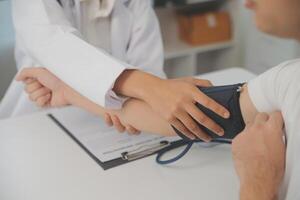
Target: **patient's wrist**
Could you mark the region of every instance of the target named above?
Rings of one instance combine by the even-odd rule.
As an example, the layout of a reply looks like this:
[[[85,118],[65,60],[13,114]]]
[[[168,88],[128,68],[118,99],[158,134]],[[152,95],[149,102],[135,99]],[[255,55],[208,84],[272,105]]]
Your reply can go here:
[[[68,104],[80,107],[81,105],[80,106],[81,99],[80,99],[81,97],[79,93],[78,93],[73,89],[67,85],[65,84],[62,89],[63,93],[63,97]]]
[[[68,104],[78,107],[79,107],[91,113],[101,116],[103,116],[105,112],[105,109],[102,107],[93,102],[87,98],[83,96],[79,93],[70,87],[66,85],[66,86],[64,89],[64,95],[66,98],[66,102],[67,100]]]

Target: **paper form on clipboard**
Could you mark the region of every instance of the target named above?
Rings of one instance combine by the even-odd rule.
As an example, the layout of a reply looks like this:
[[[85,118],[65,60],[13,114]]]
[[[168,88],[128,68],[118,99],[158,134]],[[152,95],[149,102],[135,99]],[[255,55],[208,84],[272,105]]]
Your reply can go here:
[[[116,159],[120,158],[124,152],[139,152],[137,151],[145,152],[149,148],[153,150],[159,150],[162,141],[173,142],[181,139],[178,137],[166,137],[152,134],[142,133],[136,136],[131,136],[125,133],[121,134],[117,132],[114,128],[108,127],[100,117],[91,114],[86,112],[81,109],[73,107],[65,108],[66,109],[55,110],[51,112],[52,117],[61,125],[71,133],[74,138],[86,148],[89,152],[91,154],[102,162],[107,162]]]

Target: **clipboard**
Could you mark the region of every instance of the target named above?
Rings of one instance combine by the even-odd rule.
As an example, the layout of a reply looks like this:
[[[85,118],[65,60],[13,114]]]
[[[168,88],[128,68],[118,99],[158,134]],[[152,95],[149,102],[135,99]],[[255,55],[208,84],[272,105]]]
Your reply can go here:
[[[89,150],[66,128],[54,115],[50,114],[46,115],[60,128],[69,136],[71,137],[73,141],[77,143],[98,165],[102,167],[103,170],[107,170],[124,164],[150,156],[166,150],[167,149],[171,147],[174,148],[186,145],[186,143],[184,140],[180,140],[171,142],[167,141],[161,141],[157,144],[151,145],[146,145],[133,151],[127,152],[123,152],[120,156],[119,158],[114,159],[104,162],[103,162],[99,159]]]

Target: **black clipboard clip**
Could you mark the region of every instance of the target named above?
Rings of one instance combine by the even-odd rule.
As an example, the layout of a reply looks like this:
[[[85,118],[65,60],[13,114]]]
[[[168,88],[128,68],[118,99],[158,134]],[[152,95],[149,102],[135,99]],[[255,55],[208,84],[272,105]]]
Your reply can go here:
[[[162,150],[171,145],[171,142],[167,141],[161,141],[157,144],[155,144],[142,146],[134,150],[126,152],[123,152],[121,155],[122,160],[127,161],[131,161],[146,157],[158,152]]]

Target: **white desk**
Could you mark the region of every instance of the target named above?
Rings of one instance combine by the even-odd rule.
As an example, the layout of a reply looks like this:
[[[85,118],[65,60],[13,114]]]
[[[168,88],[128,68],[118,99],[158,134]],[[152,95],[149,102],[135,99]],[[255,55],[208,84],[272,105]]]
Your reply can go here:
[[[0,200],[97,200],[101,199],[110,200],[144,200],[165,199],[180,200],[187,199],[192,200],[196,199],[213,200],[229,200],[238,199],[238,180],[235,174],[231,157],[230,146],[223,145],[210,149],[201,148],[197,145],[181,160],[171,166],[161,166],[156,164],[153,156],[143,159],[105,171],[93,160],[67,135],[63,132],[42,113],[23,117],[0,121]],[[244,81],[254,77],[254,75],[241,69],[235,68],[209,74],[201,77],[212,79],[217,84],[234,83]]]

